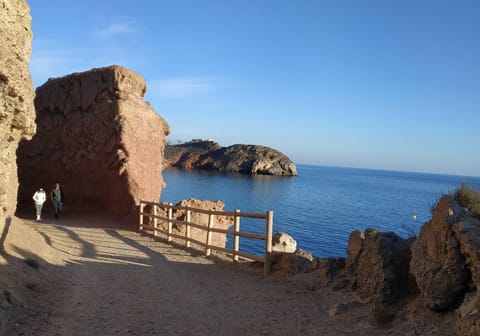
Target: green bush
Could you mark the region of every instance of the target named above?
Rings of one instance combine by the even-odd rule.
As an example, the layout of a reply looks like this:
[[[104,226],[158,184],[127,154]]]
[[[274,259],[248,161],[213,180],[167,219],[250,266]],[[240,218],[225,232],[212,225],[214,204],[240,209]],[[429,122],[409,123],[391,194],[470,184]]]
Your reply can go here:
[[[454,193],[454,198],[460,206],[469,210],[475,217],[480,218],[480,189],[474,189],[468,185],[462,184]]]

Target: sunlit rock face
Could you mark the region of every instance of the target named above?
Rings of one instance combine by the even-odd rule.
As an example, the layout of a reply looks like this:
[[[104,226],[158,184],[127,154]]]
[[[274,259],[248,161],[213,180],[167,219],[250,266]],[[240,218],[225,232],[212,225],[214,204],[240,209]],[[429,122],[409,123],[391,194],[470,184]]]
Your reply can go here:
[[[297,175],[296,165],[284,154],[274,149],[268,147],[257,145],[250,145],[238,144],[227,147],[223,147],[214,141],[208,140],[193,140],[186,143],[166,146],[165,155],[165,165],[171,167],[176,167],[184,169],[192,169],[213,170],[223,172],[229,172],[247,174],[270,175],[293,176]]]
[[[60,182],[65,195],[64,210],[80,211],[85,212],[98,211],[122,215],[133,215],[140,199],[155,201],[159,199],[161,189],[164,185],[161,174],[165,139],[169,132],[168,124],[159,116],[143,98],[146,88],[145,80],[137,73],[119,66],[111,66],[78,73],[74,73],[61,78],[50,79],[36,91],[35,105],[37,118],[37,133],[31,141],[24,141],[20,144],[18,152],[19,180],[19,209],[31,206],[31,198],[34,190],[40,186],[48,189],[56,182]]]
[[[34,121],[35,115],[33,103],[34,94],[33,85],[29,71],[29,59],[31,52],[32,35],[30,9],[24,0],[3,0],[0,4],[0,215],[1,225],[3,225],[3,217],[11,215],[15,210],[18,185],[16,159],[16,152],[20,139],[30,139],[35,132],[35,125]]]

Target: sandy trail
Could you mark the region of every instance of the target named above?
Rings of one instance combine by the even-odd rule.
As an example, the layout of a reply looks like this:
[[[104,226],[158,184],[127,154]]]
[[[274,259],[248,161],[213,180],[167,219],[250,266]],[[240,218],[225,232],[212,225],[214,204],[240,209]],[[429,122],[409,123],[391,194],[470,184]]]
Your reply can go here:
[[[264,277],[252,268],[206,258],[199,254],[175,247],[142,234],[117,227],[103,219],[61,219],[56,222],[47,220],[43,222],[23,221],[41,235],[47,244],[56,249],[66,262],[66,266],[49,266],[48,278],[37,298],[37,303],[28,308],[27,313],[13,331],[12,335],[203,335],[391,335],[416,335],[408,326],[387,330],[373,326],[367,305],[356,305],[348,310],[348,314],[332,316],[329,311],[335,304],[353,302],[349,294],[326,289],[308,290],[297,281],[292,282],[278,275]]]

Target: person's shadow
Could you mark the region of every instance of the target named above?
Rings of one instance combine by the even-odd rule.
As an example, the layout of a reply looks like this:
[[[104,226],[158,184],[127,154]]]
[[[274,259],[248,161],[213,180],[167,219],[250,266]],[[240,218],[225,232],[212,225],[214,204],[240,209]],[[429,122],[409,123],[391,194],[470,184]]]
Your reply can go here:
[[[12,219],[9,215],[5,220],[5,224],[2,231],[0,238],[0,254],[4,254],[5,253],[5,249],[4,244],[9,231]]]

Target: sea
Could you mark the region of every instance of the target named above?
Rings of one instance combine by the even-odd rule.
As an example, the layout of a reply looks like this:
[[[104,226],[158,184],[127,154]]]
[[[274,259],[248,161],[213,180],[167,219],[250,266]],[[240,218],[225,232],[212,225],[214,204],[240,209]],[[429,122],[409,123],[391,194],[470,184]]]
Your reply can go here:
[[[443,194],[451,193],[463,183],[475,188],[480,188],[480,177],[473,177],[379,170],[305,165],[297,165],[298,176],[290,177],[233,174],[205,171],[191,171],[169,168],[162,172],[167,187],[162,190],[160,201],[176,203],[184,199],[193,198],[224,202],[226,211],[238,209],[242,212],[255,213],[265,213],[273,210],[273,232],[282,231],[292,236],[297,242],[297,248],[309,251],[316,257],[345,257],[350,233],[355,230],[363,231],[369,227],[383,231],[392,231],[405,238],[418,234],[419,228],[431,218],[431,210]],[[261,256],[264,251],[264,242],[245,238],[240,238],[240,250]],[[241,219],[241,231],[257,233],[265,233],[265,223],[262,219]],[[232,248],[232,237],[227,237],[227,247]]]

